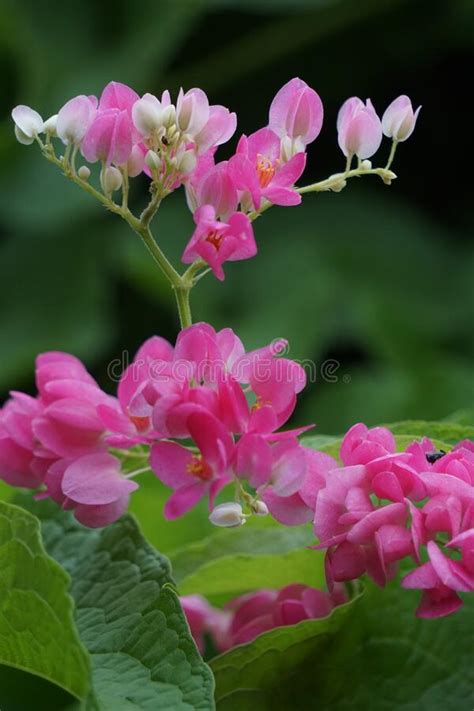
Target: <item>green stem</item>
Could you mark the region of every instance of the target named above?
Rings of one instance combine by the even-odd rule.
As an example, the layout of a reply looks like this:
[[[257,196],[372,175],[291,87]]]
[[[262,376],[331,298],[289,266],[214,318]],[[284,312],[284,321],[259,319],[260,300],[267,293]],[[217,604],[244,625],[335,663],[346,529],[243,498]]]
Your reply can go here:
[[[192,325],[192,316],[190,306],[190,293],[192,286],[179,285],[174,287],[175,294],[179,315],[181,327],[183,329]]]
[[[386,169],[388,170],[393,162],[398,144],[398,140],[393,140],[392,143],[391,149],[388,160],[386,165]]]

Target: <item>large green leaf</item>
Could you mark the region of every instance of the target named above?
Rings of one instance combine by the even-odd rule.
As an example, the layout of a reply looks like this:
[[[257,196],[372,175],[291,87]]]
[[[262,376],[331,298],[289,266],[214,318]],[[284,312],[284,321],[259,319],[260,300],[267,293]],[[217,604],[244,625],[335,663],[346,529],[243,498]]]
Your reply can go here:
[[[253,709],[278,711],[305,708],[340,711],[470,711],[474,702],[474,676],[473,655],[474,601],[468,598],[463,609],[450,617],[436,620],[421,620],[414,617],[418,593],[401,589],[396,580],[384,590],[369,586],[363,598],[354,608],[354,614],[329,638],[324,639],[290,677],[283,672],[280,679],[271,676],[270,659],[255,659],[256,671],[247,661],[243,646],[211,662],[216,675],[217,697],[223,700],[217,705],[220,711],[240,707],[230,705],[237,685],[244,689],[259,688],[259,693],[253,696]],[[268,685],[261,683],[259,673],[260,666],[267,675]],[[260,638],[263,652],[265,639],[264,635]]]
[[[146,543],[133,517],[127,516],[103,530],[90,530],[78,524],[70,514],[47,502],[32,506],[42,520],[44,538],[47,549],[71,573],[73,594],[76,604],[76,622],[82,639],[91,656],[94,694],[101,711],[141,711],[163,709],[187,711],[191,708],[205,711],[214,707],[212,674],[197,652],[172,584],[169,561]]]
[[[41,542],[39,522],[35,517],[17,506],[0,502],[0,664],[15,668],[21,672],[29,672],[57,685],[79,699],[84,699],[88,693],[90,682],[90,672],[88,656],[79,639],[73,620],[73,603],[68,593],[69,577],[55,560],[46,553]],[[31,679],[15,676],[22,679],[22,699],[33,704],[38,688]],[[0,684],[0,706],[6,709],[11,694],[6,680]],[[6,670],[0,667],[0,680],[9,676]],[[24,683],[31,686],[25,695]]]
[[[342,626],[351,624],[349,619],[358,597],[345,604],[334,609],[330,615],[322,619],[304,621],[295,625],[277,628],[262,634],[250,643],[238,646],[212,660],[211,665],[216,678],[216,699],[219,709],[227,709],[238,701],[242,702],[242,691],[252,699],[253,708],[267,708],[267,702],[277,700],[280,687],[285,686],[293,687],[292,677],[303,663],[307,663],[308,659],[324,658],[325,648],[331,644],[331,638]],[[295,704],[286,708],[299,708]],[[312,677],[313,683],[315,679],[314,673]]]
[[[180,594],[199,593],[218,603],[246,592],[263,587],[279,588],[291,583],[300,583],[318,587],[324,586],[324,553],[306,548],[315,542],[310,527],[286,528],[271,524],[266,527],[257,521],[247,524],[248,528],[218,533],[175,554],[172,559],[177,572]]]

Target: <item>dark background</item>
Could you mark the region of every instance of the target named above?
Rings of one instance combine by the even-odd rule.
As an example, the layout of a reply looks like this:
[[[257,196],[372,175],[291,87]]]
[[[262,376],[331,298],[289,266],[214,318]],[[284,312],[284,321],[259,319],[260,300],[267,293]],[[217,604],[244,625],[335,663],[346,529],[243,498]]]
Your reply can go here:
[[[300,208],[274,208],[255,225],[260,254],[253,260],[228,265],[224,285],[209,276],[193,293],[194,317],[220,327],[230,325],[250,349],[280,336],[289,338],[293,358],[340,362],[336,383],[320,381],[310,385],[302,398],[296,421],[317,421],[319,432],[337,433],[358,419],[370,424],[409,418],[441,418],[458,409],[472,407],[474,384],[472,379],[474,246],[472,241],[471,124],[465,103],[471,100],[474,6],[472,0],[431,1],[381,0],[253,0],[178,2],[107,0],[103,2],[3,2],[0,6],[0,353],[0,392],[33,388],[33,358],[39,350],[59,349],[77,353],[107,389],[107,363],[125,350],[132,351],[154,332],[174,340],[178,326],[172,297],[135,235],[116,217],[108,214],[43,160],[35,146],[25,147],[14,140],[9,110],[18,102],[34,106],[47,118],[74,94],[99,92],[110,79],[129,83],[140,93],[201,86],[212,100],[238,112],[240,132],[251,132],[266,123],[269,103],[278,88],[293,76],[301,76],[322,95],[326,113],[322,134],[310,148],[305,182],[320,179],[344,167],[336,141],[335,120],[339,106],[349,95],[370,96],[380,114],[392,99],[404,92],[423,107],[414,136],[401,146],[393,168],[400,178],[389,188],[373,177],[354,181],[340,194],[308,195]],[[181,191],[166,202],[155,223],[155,235],[177,263],[193,227]],[[132,204],[138,211],[146,198],[146,180],[136,179]],[[374,162],[383,165],[390,146],[386,141]],[[235,145],[235,139],[218,154],[225,158]]]

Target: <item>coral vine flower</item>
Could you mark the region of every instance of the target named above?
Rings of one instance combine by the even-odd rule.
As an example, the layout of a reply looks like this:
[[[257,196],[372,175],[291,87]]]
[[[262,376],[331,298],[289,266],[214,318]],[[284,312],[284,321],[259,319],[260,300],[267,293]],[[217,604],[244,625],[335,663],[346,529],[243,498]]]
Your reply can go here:
[[[101,161],[108,166],[112,164],[119,166],[127,162],[131,154],[132,148],[132,126],[127,112],[116,109],[110,109],[103,111],[99,111],[85,135],[81,148],[82,155],[90,162]]]
[[[341,149],[346,157],[358,156],[361,160],[369,158],[377,152],[382,140],[382,125],[369,98],[365,104],[357,97],[352,97],[343,104],[339,112],[337,120],[338,142]]]
[[[187,419],[187,428],[197,447],[198,453],[173,442],[160,442],[152,447],[150,461],[153,471],[162,482],[175,490],[166,503],[164,513],[166,518],[173,519],[182,515],[190,509],[205,495],[209,495],[210,508],[212,508],[216,495],[230,481],[229,468],[233,450],[233,441],[225,427],[212,415],[206,412],[192,412]]]
[[[94,119],[97,109],[98,103],[96,97],[80,95],[68,101],[60,110],[58,114],[56,128],[57,135],[66,145],[70,144],[78,147],[82,142],[88,130]]]
[[[19,105],[14,108],[11,113],[12,118],[15,124],[15,136],[19,142],[25,145],[29,145],[33,143],[37,135],[43,131],[44,123],[40,114],[36,111],[25,105]]]
[[[413,111],[412,103],[409,97],[405,95],[401,95],[392,102],[385,111],[382,117],[382,127],[384,135],[397,141],[402,142],[408,139],[413,133],[421,106]]]
[[[319,95],[302,80],[298,78],[293,78],[278,91],[271,104],[269,115],[269,128],[281,139],[288,137],[301,146],[301,151],[308,144],[315,140],[321,131],[323,120],[323,106]]]
[[[242,136],[239,142],[236,155],[229,162],[229,170],[236,187],[250,195],[253,207],[259,210],[262,196],[274,204],[286,206],[295,205],[301,203],[301,196],[292,188],[303,172],[305,166],[306,158],[304,153],[298,153],[286,163],[282,162],[280,156],[280,141],[277,135],[271,130],[266,127],[248,136]]]
[[[225,279],[222,264],[226,261],[236,261],[251,258],[256,254],[257,250],[251,224],[247,216],[240,212],[234,212],[225,223],[217,220],[215,208],[211,205],[204,205],[195,212],[194,217],[196,228],[182,256],[183,263],[188,264],[200,258],[208,264],[217,278],[221,280]]]

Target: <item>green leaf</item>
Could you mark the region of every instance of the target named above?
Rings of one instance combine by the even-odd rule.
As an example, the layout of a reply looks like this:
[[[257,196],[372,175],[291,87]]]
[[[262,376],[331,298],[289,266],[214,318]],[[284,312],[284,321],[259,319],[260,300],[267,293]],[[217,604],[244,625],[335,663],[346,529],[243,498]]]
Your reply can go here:
[[[275,653],[254,658],[251,665],[248,648],[258,642],[265,653],[265,638],[277,632],[267,633],[250,645],[241,646],[210,662],[215,674],[219,711],[247,708],[238,704],[241,688],[253,702],[252,708],[257,710],[286,711],[290,709],[316,709],[337,711],[458,711],[472,709],[474,702],[474,668],[472,664],[472,631],[474,623],[474,600],[468,594],[463,608],[454,615],[436,620],[421,620],[414,617],[419,592],[401,589],[397,580],[383,590],[369,584],[364,596],[354,607],[354,614],[346,617],[332,636],[316,639],[314,649],[288,674],[283,666],[280,677],[273,675],[274,664],[279,664]],[[284,658],[292,659],[290,652]]]
[[[249,522],[247,529],[220,532],[175,554],[172,559],[176,571],[181,594],[200,593],[214,602],[222,603],[228,599],[261,587],[278,588],[295,582],[317,587],[324,586],[324,553],[306,548],[315,542],[310,527],[285,528],[276,525],[264,527],[257,522]]]
[[[169,561],[146,543],[133,517],[126,516],[105,529],[95,530],[84,528],[68,513],[49,502],[34,504],[29,502],[42,521],[46,549],[71,573],[73,594],[76,604],[76,620],[80,635],[91,656],[94,694],[101,711],[121,711],[167,709],[187,711],[191,708],[206,711],[214,708],[212,674],[201,658],[192,640],[176,594],[173,589]]]
[[[434,422],[430,422],[419,420],[407,420],[386,425],[395,435],[406,435],[415,438],[428,437],[434,440],[438,440],[452,445],[464,439],[474,439],[474,427],[446,421]]]
[[[228,652],[217,657],[210,662],[216,678],[216,699],[219,709],[223,708],[228,709],[233,696],[242,701],[241,692],[245,689],[245,695],[258,694],[253,697],[254,709],[266,708],[266,701],[277,696],[274,689],[286,686],[289,679],[307,659],[324,658],[324,650],[331,642],[332,636],[344,625],[350,624],[349,620],[359,596],[349,602],[334,609],[330,615],[322,619],[308,620],[290,626],[276,628],[260,635],[250,643],[238,646]],[[299,708],[292,704],[285,708]],[[313,683],[315,679],[314,672],[312,678]]]
[[[73,620],[73,603],[68,593],[69,577],[59,565],[45,551],[41,542],[39,522],[33,515],[15,506],[0,501],[0,663],[38,676],[57,685],[79,699],[84,699],[88,693],[90,681],[90,672],[87,654],[80,641]],[[3,683],[0,689],[0,705],[4,708]]]

